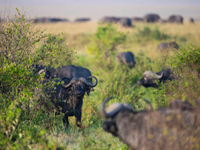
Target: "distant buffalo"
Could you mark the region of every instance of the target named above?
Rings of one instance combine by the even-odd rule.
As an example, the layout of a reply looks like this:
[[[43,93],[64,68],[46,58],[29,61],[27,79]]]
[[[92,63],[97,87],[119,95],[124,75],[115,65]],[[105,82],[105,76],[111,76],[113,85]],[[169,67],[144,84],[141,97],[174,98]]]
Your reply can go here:
[[[120,19],[120,17],[109,16],[105,16],[107,17],[103,17],[100,22],[105,23],[116,23],[120,22],[121,17]]]
[[[121,18],[120,20],[120,24],[124,27],[131,27],[132,26],[132,22],[130,18]]]
[[[157,14],[148,14],[144,16],[144,21],[149,23],[158,22],[160,20],[160,16]]]
[[[117,57],[122,64],[126,65],[130,68],[133,68],[135,66],[136,62],[134,56],[135,55],[131,52],[129,51],[127,52],[122,52],[117,55]]]
[[[190,18],[189,21],[190,23],[194,23],[195,22],[194,18]]]
[[[174,49],[178,49],[177,50],[179,49],[179,45],[175,42],[173,41],[171,42],[163,42],[159,44],[157,48],[160,50]]]
[[[91,20],[90,18],[79,18],[75,19],[75,22],[87,22]]]
[[[174,102],[179,104],[172,104],[172,106],[163,108],[159,108],[158,110],[149,110],[137,111],[127,104],[117,103],[111,104],[106,110],[105,107],[106,103],[112,98],[107,98],[102,104],[100,110],[100,115],[105,119],[103,123],[103,130],[117,137],[130,147],[130,149],[137,150],[186,150],[199,149],[200,137],[200,113],[198,109],[194,109],[190,104],[180,101]]]
[[[50,23],[63,22],[68,22],[69,20],[68,19],[58,18],[53,18],[43,17],[41,18],[37,18],[33,19],[33,23]]]
[[[168,22],[172,23],[176,23],[183,24],[184,18],[180,15],[172,15],[168,18]]]

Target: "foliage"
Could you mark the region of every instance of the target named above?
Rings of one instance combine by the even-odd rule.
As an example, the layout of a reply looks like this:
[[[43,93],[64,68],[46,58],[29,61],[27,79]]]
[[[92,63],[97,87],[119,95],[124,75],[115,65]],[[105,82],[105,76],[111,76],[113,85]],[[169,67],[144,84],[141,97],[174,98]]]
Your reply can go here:
[[[1,25],[0,44],[0,102],[0,143],[1,149],[31,149],[32,145],[39,142],[45,144],[47,139],[46,140],[45,134],[55,126],[59,127],[62,123],[62,115],[56,116],[54,111],[48,111],[45,106],[50,106],[48,99],[42,100],[40,99],[40,95],[43,95],[41,89],[43,85],[40,85],[41,81],[41,77],[33,73],[32,65],[40,58],[47,59],[42,57],[36,53],[36,49],[47,37],[47,41],[44,45],[48,48],[56,48],[56,52],[53,53],[57,58],[61,57],[59,52],[65,53],[61,50],[65,50],[69,48],[64,48],[63,41],[58,37],[51,35],[46,36],[42,32],[34,30],[30,22],[27,22],[23,15],[17,10],[18,14],[15,16],[15,20],[9,22]],[[46,49],[41,53],[45,56],[50,56]],[[68,55],[66,52],[67,55],[66,60],[72,60],[72,55]],[[53,63],[55,60],[50,61]]]
[[[36,62],[43,65],[50,66],[57,68],[57,67],[62,65],[71,64],[73,59],[74,53],[75,52],[70,49],[69,49],[65,43],[65,40],[62,35],[55,35],[47,34],[43,40],[42,43],[42,45],[37,49],[36,54],[36,58],[35,62]]]
[[[174,68],[178,68],[183,69],[186,67],[188,67],[195,70],[199,73],[200,73],[200,48],[192,47],[191,46],[189,47],[180,49],[180,50],[176,52],[172,61],[173,65]]]
[[[183,48],[178,51],[169,59],[169,63],[171,67],[176,75],[176,79],[178,80],[170,83],[168,88],[167,89],[167,94],[172,96],[171,97],[174,99],[182,99],[190,101],[193,105],[199,109],[200,99],[200,94],[199,96],[200,90],[199,86],[200,82],[199,78],[200,74],[200,50],[198,47],[190,46],[189,47]]]
[[[106,58],[115,56],[117,46],[123,42],[124,42],[126,38],[125,34],[120,32],[110,24],[105,25],[107,26],[102,26],[97,29],[97,32],[96,32],[92,41],[88,47],[88,51],[92,54],[99,59],[106,59]]]
[[[145,27],[141,29],[139,27],[136,33],[136,36],[138,39],[142,38],[142,40],[153,40],[151,39],[158,40],[165,40],[170,38],[170,36],[166,34],[161,32],[159,29],[160,28],[154,27],[156,28],[152,29],[148,27]]]

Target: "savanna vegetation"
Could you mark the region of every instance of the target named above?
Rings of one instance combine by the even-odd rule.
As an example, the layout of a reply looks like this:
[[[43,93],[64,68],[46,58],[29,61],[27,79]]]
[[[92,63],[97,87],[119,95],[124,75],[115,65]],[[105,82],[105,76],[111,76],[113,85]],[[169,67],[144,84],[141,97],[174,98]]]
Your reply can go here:
[[[71,23],[35,25],[27,21],[19,11],[14,20],[0,24],[0,130],[0,149],[85,149],[90,150],[97,149],[102,150],[119,149],[124,150],[129,148],[117,138],[103,131],[102,126],[103,120],[99,113],[99,106],[106,97],[115,96],[111,103],[116,102],[128,103],[138,110],[142,110],[146,108],[146,104],[142,99],[148,99],[152,104],[154,109],[161,107],[167,107],[171,101],[178,99],[187,100],[195,107],[199,108],[200,104],[200,30],[199,32],[200,23],[191,24],[186,22],[184,25],[170,24],[149,24],[137,23],[132,27],[127,29],[111,24],[104,25],[95,23]],[[41,89],[43,85],[41,83],[43,76],[35,75],[32,70],[32,64],[37,64],[44,65],[56,68],[63,65],[71,64],[83,66],[91,70],[92,74],[98,78],[99,82],[94,91],[84,97],[82,119],[85,129],[81,130],[80,128],[76,127],[74,117],[70,117],[70,127],[65,129],[62,120],[63,114],[56,115],[54,108],[48,98],[44,94]],[[159,88],[146,88],[137,84],[138,80],[142,77],[144,70],[152,70],[156,73],[163,68],[171,68],[175,76],[175,80],[165,83],[160,83]],[[132,69],[122,65],[118,61],[116,57],[117,53],[122,51],[130,51],[134,53],[136,60],[136,66]],[[157,49],[157,45],[164,41],[176,41],[180,46],[179,50],[170,50],[166,52],[162,52]],[[66,28],[70,27],[76,31],[72,34]],[[86,29],[79,32],[75,29],[80,29],[83,25]],[[57,28],[60,30],[52,30],[52,28]],[[198,150],[200,145],[195,145]]]

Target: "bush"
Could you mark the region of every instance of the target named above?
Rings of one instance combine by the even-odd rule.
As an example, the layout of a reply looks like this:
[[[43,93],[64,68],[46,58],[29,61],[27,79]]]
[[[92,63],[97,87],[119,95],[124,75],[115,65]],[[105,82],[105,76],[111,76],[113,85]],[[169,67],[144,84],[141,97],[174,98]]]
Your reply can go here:
[[[117,31],[111,24],[108,24],[108,25],[100,27],[96,30],[98,31],[96,32],[92,42],[90,43],[88,47],[88,51],[92,54],[97,58],[102,61],[102,60],[106,60],[108,57],[112,57],[115,56],[116,50],[118,45],[125,41],[126,37],[125,34],[122,33]]]
[[[42,45],[37,49],[36,53],[36,57],[35,62],[39,63],[39,64],[53,67],[57,68],[57,67],[68,64],[71,64],[74,57],[74,51],[68,48],[66,44],[65,45],[65,40],[62,35],[55,35],[47,34],[42,40]]]
[[[62,128],[62,115],[56,117],[54,111],[48,111],[45,107],[45,105],[50,106],[48,99],[40,99],[40,95],[42,95],[41,84],[41,77],[34,74],[32,70],[32,65],[36,63],[43,63],[46,65],[51,65],[55,66],[72,62],[72,55],[73,51],[69,50],[67,46],[64,43],[64,39],[53,35],[46,35],[39,31],[34,30],[30,22],[26,22],[23,14],[22,16],[17,9],[18,13],[15,17],[15,20],[1,25],[0,38],[0,101],[0,145],[1,149],[31,149],[34,143],[47,144],[48,148],[48,143],[45,135],[56,126]],[[38,46],[40,48],[36,50]]]
[[[199,78],[200,76],[200,49],[196,47],[190,47],[192,46],[189,47],[180,49],[180,50],[176,52],[174,56],[169,59],[169,63],[176,77],[176,80],[170,83],[167,87],[166,92],[167,90],[167,95],[170,95],[171,99],[172,100],[177,99],[186,100],[192,103],[196,108],[197,106],[199,110],[200,102],[200,94],[199,96],[200,90],[199,86],[200,82]]]
[[[173,63],[172,67],[174,68],[181,69],[185,69],[183,68],[188,67],[192,69],[190,70],[196,70],[199,74],[200,72],[200,48],[193,47],[189,47],[187,48],[183,48],[176,52],[176,53],[172,60],[172,65]]]
[[[140,39],[141,38],[144,40],[153,40],[151,39],[158,40],[165,40],[170,38],[170,36],[164,33],[163,33],[157,28],[152,29],[148,27],[144,27],[143,29],[138,29],[136,33],[136,37]]]

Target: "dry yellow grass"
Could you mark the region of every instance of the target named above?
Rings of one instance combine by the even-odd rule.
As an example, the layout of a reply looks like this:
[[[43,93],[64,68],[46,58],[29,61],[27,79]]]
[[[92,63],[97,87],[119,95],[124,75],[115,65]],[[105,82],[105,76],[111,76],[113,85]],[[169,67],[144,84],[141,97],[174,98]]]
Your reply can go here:
[[[72,35],[76,34],[89,33],[94,33],[99,25],[99,23],[95,21],[89,21],[91,22],[75,23],[77,22],[58,23],[49,23],[39,24],[35,24],[36,27],[42,30],[44,30],[50,33],[54,33],[55,34],[60,33],[64,33]],[[168,23],[162,24],[158,23],[154,24],[150,24],[150,26],[156,26],[160,27],[161,30],[165,31],[170,34],[174,35],[178,35],[182,36],[190,34],[195,35],[200,35],[200,29],[199,31],[200,26],[200,22],[197,22],[193,24],[188,22],[187,22],[182,25],[180,24],[172,24]],[[125,32],[131,32],[132,30],[132,28],[126,28],[116,25],[120,31]],[[148,25],[144,23],[136,23],[135,26],[139,26],[138,25],[142,27]]]
[[[92,34],[96,32],[97,29],[100,24],[96,21],[89,21],[91,22],[86,22],[78,23],[74,22],[60,23],[35,24],[35,27],[48,33],[50,33],[57,34],[62,33],[66,36],[68,45],[77,50],[77,52],[86,53],[86,46],[89,42]],[[185,22],[184,24],[158,23],[154,24],[138,23],[134,23],[134,27],[128,28],[121,27],[120,25],[114,25],[118,30],[127,34],[133,34],[137,32],[137,28],[143,28],[146,26],[153,28],[157,27],[163,32],[171,36],[175,36],[181,38],[181,37],[189,39],[190,40],[186,42],[189,42],[195,45],[200,46],[200,22],[197,22],[193,24],[188,22]],[[131,42],[124,46],[120,47],[120,51],[126,51],[128,50],[137,53],[142,50],[143,51],[150,57],[153,58],[160,56],[160,52],[157,50],[157,46],[159,41],[157,42],[149,41],[151,42],[143,43],[137,43]]]
[[[77,34],[88,33],[94,33],[96,30],[98,26],[98,23],[96,22],[92,22],[93,21],[89,22],[78,23],[74,22],[60,23],[51,23],[37,24],[35,25],[36,27],[49,33],[55,34],[62,33],[73,35]]]

